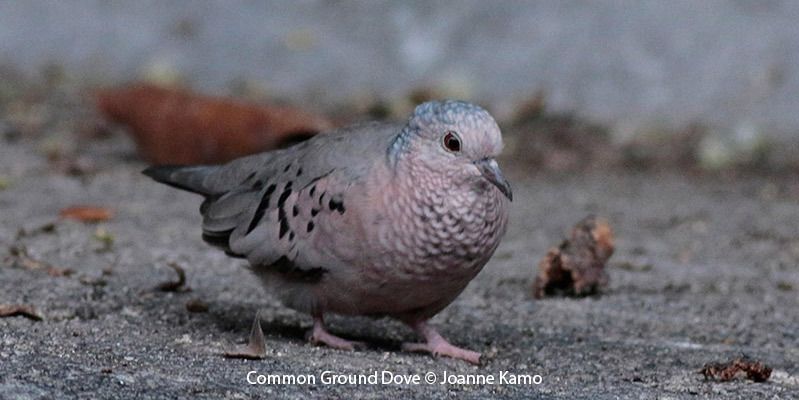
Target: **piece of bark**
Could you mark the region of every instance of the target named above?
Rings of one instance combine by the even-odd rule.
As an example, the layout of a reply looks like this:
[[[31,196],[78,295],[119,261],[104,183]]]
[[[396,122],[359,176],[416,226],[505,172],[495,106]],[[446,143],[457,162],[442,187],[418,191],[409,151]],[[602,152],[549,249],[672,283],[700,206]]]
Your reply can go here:
[[[222,163],[246,155],[273,149],[306,139],[315,134],[332,128],[332,124],[325,118],[296,108],[284,106],[251,104],[227,98],[205,96],[182,90],[162,88],[154,85],[136,84],[128,87],[103,90],[96,93],[96,104],[101,113],[109,120],[128,126],[136,142],[140,156],[152,163],[181,165]]]
[[[77,205],[79,206],[74,206],[63,209],[59,212],[61,218],[77,220],[82,222],[93,223],[107,221],[113,217],[113,211],[104,207],[85,205]]]
[[[551,248],[539,264],[539,270],[533,286],[533,293],[536,298],[541,298],[548,295],[557,294],[580,296],[595,293],[608,284],[608,277],[604,267],[614,251],[614,237],[609,224],[606,220],[592,216],[588,216],[573,227],[569,239],[564,239],[559,246]]]
[[[264,335],[260,325],[260,319],[257,315],[253,323],[247,345],[239,346],[224,353],[224,357],[231,358],[251,359],[253,360],[266,358],[266,344]]]
[[[755,382],[764,382],[770,378],[772,369],[761,362],[752,360],[745,357],[741,357],[725,363],[710,363],[705,365],[699,372],[707,379],[714,379],[723,382],[730,381],[739,377],[744,377]]]
[[[20,304],[0,304],[0,317],[4,317],[21,316],[28,318],[35,321],[39,321],[43,319],[42,317],[32,306]]]

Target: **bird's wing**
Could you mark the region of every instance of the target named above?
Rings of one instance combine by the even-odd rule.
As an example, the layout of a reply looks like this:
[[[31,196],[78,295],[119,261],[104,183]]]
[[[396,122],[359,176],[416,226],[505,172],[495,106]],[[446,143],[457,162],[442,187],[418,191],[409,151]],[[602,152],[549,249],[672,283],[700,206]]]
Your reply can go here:
[[[204,178],[202,186],[210,192],[201,208],[203,219],[203,237],[207,242],[224,248],[230,255],[246,258],[255,268],[276,268],[281,271],[301,276],[316,276],[341,260],[331,260],[327,244],[336,240],[328,235],[335,234],[349,235],[339,230],[357,229],[358,209],[353,207],[366,192],[363,188],[372,170],[386,164],[386,150],[391,139],[399,129],[396,125],[378,124],[366,124],[344,130],[321,135],[288,149],[246,157],[232,162],[215,170]]]

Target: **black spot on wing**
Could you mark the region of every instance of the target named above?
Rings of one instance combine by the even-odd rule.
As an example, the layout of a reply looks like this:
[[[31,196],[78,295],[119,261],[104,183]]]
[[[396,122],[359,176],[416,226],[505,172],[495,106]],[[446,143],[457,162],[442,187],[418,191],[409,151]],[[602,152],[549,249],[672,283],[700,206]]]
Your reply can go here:
[[[314,223],[313,221],[309,221],[307,225],[307,232],[311,233],[310,232],[314,229]]]
[[[341,214],[343,214],[346,210],[344,206],[343,201],[340,195],[336,195],[331,198],[328,203],[328,206],[331,211],[337,211]]]
[[[292,183],[290,180],[286,185],[278,200],[278,217],[280,226],[279,235],[279,239],[282,239],[283,237],[290,229],[287,216],[285,210],[285,202],[292,193]]]
[[[283,208],[279,208],[279,222],[280,226],[279,235],[279,239],[282,239],[284,235],[288,232],[290,227],[289,226],[287,219],[287,217]]]
[[[276,188],[276,184],[271,184],[267,188],[258,205],[254,214],[253,218],[250,223],[246,232],[248,234],[254,230],[257,225],[263,217],[266,211],[269,206],[270,199]]]

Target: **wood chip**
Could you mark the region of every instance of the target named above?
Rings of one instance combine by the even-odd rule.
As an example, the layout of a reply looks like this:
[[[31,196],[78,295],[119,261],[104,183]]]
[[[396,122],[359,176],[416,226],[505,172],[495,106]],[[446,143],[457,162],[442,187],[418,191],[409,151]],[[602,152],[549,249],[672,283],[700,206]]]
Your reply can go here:
[[[264,335],[260,325],[260,318],[256,315],[250,334],[248,344],[243,346],[239,346],[224,353],[225,357],[230,358],[249,359],[254,360],[266,358],[266,344]]]
[[[0,304],[0,317],[5,317],[22,316],[30,319],[35,321],[39,321],[43,319],[43,318],[40,314],[36,312],[35,308],[29,305],[17,304]]]

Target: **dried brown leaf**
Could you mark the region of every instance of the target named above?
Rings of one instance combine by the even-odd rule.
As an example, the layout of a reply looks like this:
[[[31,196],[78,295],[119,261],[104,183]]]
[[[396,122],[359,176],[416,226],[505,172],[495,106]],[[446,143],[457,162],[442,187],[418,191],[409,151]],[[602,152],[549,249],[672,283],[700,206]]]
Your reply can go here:
[[[28,318],[32,320],[39,321],[44,318],[39,314],[38,314],[33,306],[20,304],[0,304],[0,317],[4,317],[21,316]]]
[[[723,382],[730,381],[739,377],[744,377],[755,382],[764,382],[770,378],[772,368],[759,361],[755,361],[745,357],[741,357],[725,363],[708,363],[699,371],[707,379],[714,379]]]
[[[614,250],[614,239],[612,230],[606,220],[592,216],[588,216],[577,224],[572,230],[570,238],[564,240],[556,247],[551,248],[539,264],[539,271],[534,283],[533,293],[536,298],[541,298],[547,295],[558,293],[573,295],[586,295],[596,292],[601,288],[607,285],[608,277],[604,270],[607,262]]]
[[[241,156],[277,148],[283,145],[301,140],[332,127],[331,123],[325,118],[299,109],[283,106],[251,104],[231,99],[205,96],[182,90],[162,88],[158,86],[140,84],[122,88],[110,89],[96,93],[97,107],[108,120],[128,126],[137,144],[140,155],[150,162],[157,164],[185,164],[221,163]]]

